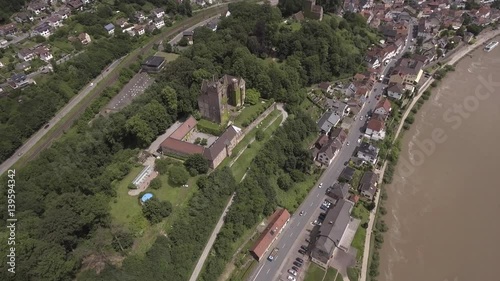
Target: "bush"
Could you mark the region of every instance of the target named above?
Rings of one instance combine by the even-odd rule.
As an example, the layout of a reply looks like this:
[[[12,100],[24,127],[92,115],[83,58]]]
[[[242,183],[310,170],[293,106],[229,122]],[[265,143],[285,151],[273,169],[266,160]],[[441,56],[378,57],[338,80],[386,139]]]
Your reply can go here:
[[[157,177],[153,179],[150,183],[149,187],[155,190],[157,190],[161,188],[162,187],[162,183],[160,178],[158,177]]]
[[[259,128],[256,132],[255,139],[258,141],[260,141],[264,140],[265,136],[265,133],[260,129]]]
[[[173,185],[177,185],[178,186],[186,184],[190,176],[189,174],[183,166],[172,166],[169,170],[169,179]]]
[[[208,140],[204,138],[202,138],[200,142],[200,145],[205,146],[207,145]]]
[[[153,224],[159,223],[162,219],[169,216],[172,210],[172,206],[170,202],[166,201],[159,201],[155,196],[144,203],[142,210],[143,211],[143,215]]]
[[[155,169],[158,173],[163,174],[167,174],[169,166],[172,164],[172,160],[171,160],[167,158],[163,158],[165,159],[157,159],[155,162]]]

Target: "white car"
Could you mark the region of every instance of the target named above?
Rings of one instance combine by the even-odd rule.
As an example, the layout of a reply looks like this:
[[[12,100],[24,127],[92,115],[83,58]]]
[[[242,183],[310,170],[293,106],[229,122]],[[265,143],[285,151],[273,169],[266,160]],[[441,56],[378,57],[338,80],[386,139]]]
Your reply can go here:
[[[348,147],[350,144],[349,142],[346,143]]]
[[[288,273],[294,276],[297,276],[297,272],[295,270],[291,269],[290,270],[289,268]]]
[[[323,183],[320,183],[318,187],[321,188],[322,188]]]
[[[292,281],[296,281],[296,278],[292,276],[288,276],[288,280]]]

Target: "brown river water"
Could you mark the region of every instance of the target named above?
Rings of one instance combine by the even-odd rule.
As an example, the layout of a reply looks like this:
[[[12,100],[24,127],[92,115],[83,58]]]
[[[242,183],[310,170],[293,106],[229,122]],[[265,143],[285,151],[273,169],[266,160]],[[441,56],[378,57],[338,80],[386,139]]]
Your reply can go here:
[[[394,182],[387,187],[388,199],[385,204],[388,212],[384,219],[389,227],[380,255],[380,281],[500,281],[500,181],[500,45],[488,53],[479,48],[461,60],[456,67],[456,71],[448,74],[417,114],[413,126],[404,134],[401,153]]]

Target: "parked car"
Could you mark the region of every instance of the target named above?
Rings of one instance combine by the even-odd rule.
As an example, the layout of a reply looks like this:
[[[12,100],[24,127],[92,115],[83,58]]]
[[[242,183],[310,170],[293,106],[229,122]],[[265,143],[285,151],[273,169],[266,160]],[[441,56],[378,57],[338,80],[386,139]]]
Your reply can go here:
[[[298,273],[300,270],[300,268],[296,266],[292,266],[292,269]]]
[[[303,212],[302,210],[299,215],[302,216],[305,214],[304,210]]]
[[[297,256],[296,260],[301,263],[304,263],[304,260],[298,257]]]
[[[296,278],[292,276],[288,276],[288,280],[292,281],[296,281]]]
[[[318,187],[321,188],[322,188],[323,184],[324,183],[320,183]]]
[[[303,245],[300,247],[300,248],[304,250],[307,250],[307,246]]]
[[[289,268],[288,273],[294,276],[297,276],[297,272],[295,270],[291,269],[290,270]]]
[[[310,243],[310,238],[306,238],[305,241],[308,243]]]
[[[307,254],[306,253],[305,250],[301,249],[299,249],[298,252],[303,255]]]
[[[302,264],[300,262],[296,261],[294,261],[293,264],[298,267],[300,267],[298,268],[302,267]]]

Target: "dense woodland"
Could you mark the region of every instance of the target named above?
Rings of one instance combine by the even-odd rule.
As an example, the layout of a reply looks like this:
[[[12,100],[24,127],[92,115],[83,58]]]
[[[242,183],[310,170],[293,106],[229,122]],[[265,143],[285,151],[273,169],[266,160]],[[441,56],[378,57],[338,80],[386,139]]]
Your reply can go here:
[[[124,110],[109,117],[96,118],[90,127],[84,123],[16,173],[16,203],[18,222],[16,247],[17,257],[16,280],[72,280],[82,268],[89,269],[79,276],[78,280],[187,280],[217,219],[232,192],[238,189],[238,194],[222,236],[216,242],[216,258],[211,257],[203,279],[208,280],[221,272],[222,264],[230,256],[228,244],[265,214],[271,213],[276,205],[276,196],[267,179],[272,175],[281,175],[286,171],[293,181],[301,181],[311,165],[309,154],[299,144],[315,127],[313,121],[298,108],[305,96],[301,87],[340,75],[352,74],[361,68],[362,54],[370,44],[367,26],[355,16],[348,16],[347,20],[327,17],[323,22],[305,22],[300,30],[294,32],[289,25],[284,24],[280,11],[267,5],[240,3],[230,5],[231,16],[223,20],[215,33],[201,27],[196,31],[193,45],[177,60],[167,65],[153,86]],[[160,236],[144,257],[127,255],[132,238],[127,226],[114,224],[109,214],[109,203],[116,194],[115,186],[131,169],[139,148],[143,148],[178,118],[195,112],[201,80],[226,73],[241,76],[247,81],[247,87],[259,90],[264,98],[271,98],[288,103],[287,109],[292,115],[255,159],[250,175],[238,186],[228,168],[201,177],[197,184],[199,190],[190,200],[186,212],[179,215],[166,237]],[[118,38],[110,43],[109,52],[86,52],[87,60],[78,60],[65,66],[65,71],[56,72],[60,83],[46,83],[44,95],[69,95],[72,88],[69,83],[86,83],[105,64],[125,53],[128,47]],[[6,257],[0,258],[0,280],[7,280]],[[22,94],[25,103],[38,98],[35,94],[28,96],[27,92],[36,90],[27,88]],[[126,256],[120,268],[110,264],[115,256]],[[58,75],[77,75],[82,81],[67,80]],[[1,204],[0,211],[2,220],[6,219],[5,205]],[[94,269],[108,265],[96,276]],[[36,114],[38,107],[33,105],[31,114]],[[0,236],[5,240],[7,233],[1,231]],[[3,253],[7,244],[2,243],[0,248]],[[6,190],[3,184],[0,189],[5,196]],[[9,133],[5,127],[0,134]],[[281,179],[285,183],[291,179]]]

